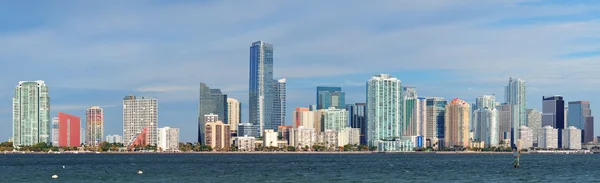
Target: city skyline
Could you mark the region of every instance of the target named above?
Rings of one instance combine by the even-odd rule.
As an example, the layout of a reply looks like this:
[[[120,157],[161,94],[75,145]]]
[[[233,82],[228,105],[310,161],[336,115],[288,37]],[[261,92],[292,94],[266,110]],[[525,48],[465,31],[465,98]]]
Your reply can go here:
[[[74,9],[85,10],[86,14],[51,7],[65,5],[41,2],[51,8],[35,11],[30,7],[9,3],[1,14],[5,17],[25,17],[23,22],[7,21],[0,36],[0,59],[5,77],[0,78],[0,97],[5,99],[0,106],[0,125],[10,127],[12,122],[9,104],[17,81],[44,80],[49,87],[52,105],[49,118],[57,116],[58,112],[65,112],[85,119],[85,109],[91,106],[99,106],[105,110],[105,134],[122,134],[122,97],[130,94],[157,98],[160,103],[159,127],[168,126],[181,128],[181,141],[194,141],[197,137],[198,99],[198,83],[204,82],[212,88],[220,88],[223,92],[242,103],[242,123],[248,122],[248,44],[261,39],[275,46],[274,78],[287,78],[287,125],[291,124],[291,112],[297,107],[307,107],[315,102],[314,90],[316,86],[339,86],[346,94],[346,104],[365,103],[365,83],[373,74],[388,73],[403,81],[403,85],[416,87],[419,96],[428,97],[460,98],[472,104],[479,95],[495,94],[498,102],[503,101],[503,89],[509,77],[527,80],[527,107],[542,111],[540,96],[563,95],[566,103],[572,101],[590,101],[592,110],[600,98],[594,95],[597,90],[595,40],[599,39],[593,34],[600,26],[593,18],[585,17],[600,5],[593,2],[585,6],[546,3],[472,2],[467,6],[461,2],[450,2],[437,5],[420,2],[399,2],[406,10],[401,10],[399,4],[371,3],[364,10],[386,9],[380,13],[368,13],[361,18],[346,10],[337,10],[337,14],[356,18],[354,24],[339,18],[323,19],[304,13],[314,11],[325,13],[324,9],[288,2],[267,3],[268,10],[257,14],[250,13],[253,7],[265,6],[265,3],[244,2],[236,5],[225,2],[182,2],[162,4],[123,2],[124,10],[87,6],[77,3],[70,4]],[[218,22],[205,19],[202,28],[185,21],[173,21],[174,17],[157,18],[156,23],[145,21],[141,19],[157,12],[168,11],[180,18],[183,12],[200,17],[210,17],[227,8],[241,13],[226,16]],[[382,16],[389,17],[386,12],[396,14],[407,12],[422,16],[423,21],[415,22],[408,19],[370,21]],[[294,8],[300,14],[293,16],[285,13],[281,17],[286,21],[264,18]],[[31,72],[21,73],[16,64],[38,64]],[[10,128],[1,128],[0,138],[5,139],[11,136]],[[120,21],[108,21],[109,13],[121,16]],[[332,7],[337,3],[325,2],[321,8]],[[219,27],[219,31],[211,30],[197,31],[208,27]],[[350,35],[356,41],[362,44],[349,44]],[[128,9],[136,6],[149,10]],[[25,16],[21,12],[36,12]],[[448,11],[464,13],[451,15]],[[498,34],[508,35],[503,37],[492,36]],[[48,74],[48,70],[61,74]],[[567,30],[572,34],[564,35]],[[220,73],[228,74],[216,77]]]

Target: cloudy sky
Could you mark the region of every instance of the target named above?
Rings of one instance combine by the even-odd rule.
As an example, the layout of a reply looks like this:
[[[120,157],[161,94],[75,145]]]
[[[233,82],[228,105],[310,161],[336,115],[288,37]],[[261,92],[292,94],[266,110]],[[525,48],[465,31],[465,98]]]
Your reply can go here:
[[[162,1],[18,1],[4,2],[0,8],[0,130],[0,142],[11,136],[12,117],[11,104],[15,85],[22,80],[45,80],[50,89],[52,116],[62,111],[83,117],[87,106],[98,105],[105,108],[105,134],[122,134],[122,98],[129,94],[157,97],[159,101],[159,126],[180,127],[182,142],[196,139],[198,88],[200,81],[221,90],[243,103],[243,114],[247,115],[249,48],[252,42],[262,40],[274,45],[275,77],[286,77],[288,82],[288,112],[287,123],[291,124],[291,111],[296,107],[305,107],[315,102],[316,85],[341,86],[346,91],[347,103],[365,101],[365,83],[373,74],[388,73],[400,78],[404,85],[417,87],[419,96],[440,96],[449,99],[457,97],[472,102],[479,95],[496,94],[498,101],[504,101],[503,90],[510,76],[527,80],[528,108],[541,109],[542,95],[563,95],[567,101],[590,100],[595,115],[595,104],[600,101],[600,12],[600,1],[592,0],[570,1],[510,0],[432,0],[424,1],[402,0],[360,1],[347,0],[317,1],[212,1]],[[596,125],[596,134],[600,133],[600,125]]]

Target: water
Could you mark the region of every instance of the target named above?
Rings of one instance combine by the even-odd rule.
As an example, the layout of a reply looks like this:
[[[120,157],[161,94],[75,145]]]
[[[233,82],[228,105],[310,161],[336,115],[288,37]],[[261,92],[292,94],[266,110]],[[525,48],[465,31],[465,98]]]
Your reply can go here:
[[[597,182],[600,178],[600,156],[594,155],[522,155],[520,169],[513,169],[511,155],[482,155],[388,154],[80,154],[74,155],[62,154],[58,155],[34,154],[0,154],[0,182],[202,182],[241,182],[245,183],[256,182]],[[52,174],[57,174],[59,179],[51,179]],[[144,171],[142,175],[137,174],[138,169]]]

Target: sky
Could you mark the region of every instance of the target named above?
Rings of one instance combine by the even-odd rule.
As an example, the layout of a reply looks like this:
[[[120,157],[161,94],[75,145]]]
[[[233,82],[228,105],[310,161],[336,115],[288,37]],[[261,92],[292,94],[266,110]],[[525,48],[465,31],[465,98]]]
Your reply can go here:
[[[595,103],[600,102],[600,8],[600,1],[534,0],[432,0],[424,1],[402,0],[360,1],[356,0],[304,1],[259,0],[255,1],[191,1],[187,0],[123,1],[112,0],[70,1],[65,0],[51,1],[34,0],[30,1],[6,1],[0,7],[0,134],[0,141],[8,140],[12,133],[12,98],[18,81],[44,80],[49,87],[51,100],[51,115],[56,116],[60,112],[78,115],[85,124],[85,109],[90,106],[102,106],[105,110],[105,135],[114,134],[122,135],[122,98],[129,94],[154,97],[159,100],[159,125],[180,128],[180,141],[192,141],[196,140],[199,83],[203,82],[242,102],[242,120],[247,122],[249,49],[251,43],[260,40],[274,45],[274,78],[287,78],[287,123],[291,125],[291,110],[316,103],[316,86],[341,86],[346,93],[346,103],[365,102],[365,82],[373,75],[387,73],[399,78],[404,86],[415,86],[419,96],[439,96],[447,99],[460,98],[472,103],[480,95],[495,94],[499,102],[505,101],[503,89],[510,77],[524,79],[527,83],[527,108],[541,109],[542,95],[563,95],[566,101],[587,100],[591,102],[593,115],[598,116]],[[600,134],[600,124],[595,124],[596,135]]]

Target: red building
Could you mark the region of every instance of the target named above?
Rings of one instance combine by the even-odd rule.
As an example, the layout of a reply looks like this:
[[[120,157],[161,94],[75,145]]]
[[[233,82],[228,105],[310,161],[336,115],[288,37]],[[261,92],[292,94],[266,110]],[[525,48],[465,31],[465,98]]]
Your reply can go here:
[[[79,117],[60,112],[58,113],[59,125],[59,146],[64,147],[79,147],[81,143],[80,140],[80,130],[81,126],[80,119]]]

